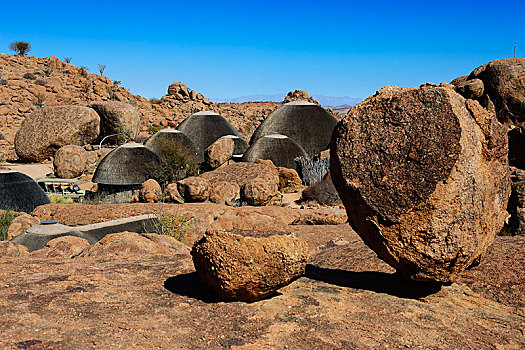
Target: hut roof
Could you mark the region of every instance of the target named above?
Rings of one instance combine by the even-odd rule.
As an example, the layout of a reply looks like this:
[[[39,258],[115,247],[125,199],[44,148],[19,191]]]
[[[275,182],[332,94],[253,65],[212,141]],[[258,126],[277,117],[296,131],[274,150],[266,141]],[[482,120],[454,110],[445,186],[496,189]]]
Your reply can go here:
[[[181,151],[194,162],[199,163],[203,161],[198,155],[197,148],[192,140],[182,132],[178,130],[168,128],[159,131],[152,136],[145,142],[145,146],[154,152],[161,159],[164,157],[165,153],[171,149],[175,149]]]
[[[4,171],[0,173],[0,209],[8,209],[16,211],[21,211],[31,213],[37,206],[51,203],[48,197],[41,187],[30,177],[22,173],[14,171]]]
[[[329,148],[332,131],[337,123],[337,119],[330,114],[322,107],[306,101],[294,101],[283,105],[270,114],[259,126],[253,134],[249,144],[252,144],[260,138],[266,135],[276,133],[288,136],[301,145],[308,155],[313,156]]]
[[[260,138],[252,144],[244,154],[243,160],[247,162],[255,162],[256,159],[270,159],[277,166],[295,169],[296,165],[294,159],[301,156],[306,157],[307,155],[304,149],[296,142],[292,139],[284,135],[278,134],[274,134],[270,135],[267,135]]]
[[[204,152],[208,146],[209,146],[221,137],[227,135],[233,135],[242,139],[242,137],[239,133],[227,120],[217,113],[205,111],[201,111],[192,115],[179,124],[176,129],[187,135],[195,144],[201,157],[204,158]]]
[[[159,158],[155,153],[143,145],[136,143],[127,143],[112,151],[103,158],[96,170],[92,181],[99,184],[110,185],[139,185],[151,177],[153,172],[159,167]]]

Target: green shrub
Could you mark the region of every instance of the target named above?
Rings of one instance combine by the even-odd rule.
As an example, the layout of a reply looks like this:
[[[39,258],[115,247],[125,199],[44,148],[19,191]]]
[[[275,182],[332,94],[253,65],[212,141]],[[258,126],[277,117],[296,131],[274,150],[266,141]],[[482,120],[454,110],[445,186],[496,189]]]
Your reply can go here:
[[[155,225],[156,230],[158,234],[168,235],[175,238],[181,242],[185,234],[189,231],[191,224],[189,218],[182,216],[173,216],[167,213],[161,212],[158,216],[159,223]]]
[[[48,196],[52,204],[71,204],[73,203],[73,199],[71,198],[67,198],[59,194],[49,194],[49,196]]]
[[[341,201],[338,193],[334,186],[330,176],[328,175],[320,181],[314,183],[303,191],[302,196],[302,200],[312,200],[322,205],[332,205],[339,204]]]
[[[0,213],[0,241],[6,240],[7,239],[7,235],[8,229],[10,225],[14,218],[18,216],[19,214],[11,210],[7,209],[5,210],[1,210]]]
[[[31,46],[29,42],[20,41],[16,41],[9,44],[9,49],[13,51],[17,54],[21,56],[23,56],[28,52],[31,50]]]
[[[163,129],[163,127],[161,126],[154,126],[150,125],[152,126],[148,126],[147,132],[151,134],[154,134]]]
[[[151,177],[155,179],[162,186],[192,176],[196,176],[200,174],[200,164],[196,162],[195,157],[187,152],[181,145],[174,145],[168,142],[160,142],[158,153],[160,160],[159,167],[154,169],[151,174]]]

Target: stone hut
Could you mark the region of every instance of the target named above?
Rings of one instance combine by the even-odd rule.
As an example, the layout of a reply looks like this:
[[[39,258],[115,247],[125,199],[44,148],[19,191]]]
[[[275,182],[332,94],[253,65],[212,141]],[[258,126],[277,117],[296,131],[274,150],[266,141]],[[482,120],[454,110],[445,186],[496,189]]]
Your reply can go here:
[[[194,114],[184,120],[176,129],[184,133],[194,142],[197,147],[199,155],[203,159],[206,148],[220,138],[227,135],[232,135],[237,137],[240,139],[235,142],[236,146],[234,150],[234,154],[238,154],[243,153],[248,147],[248,145],[236,129],[223,117],[216,113],[207,111],[203,111]]]
[[[309,156],[313,156],[329,148],[332,131],[337,123],[337,119],[330,114],[322,107],[313,103],[305,101],[294,101],[283,105],[270,114],[258,127],[251,137],[250,144],[254,143],[263,136],[275,133],[285,135],[297,142],[306,152]]]
[[[169,152],[169,150],[178,150],[183,153],[192,161],[200,164],[204,160],[200,157],[194,142],[189,137],[182,132],[178,130],[168,128],[159,131],[152,136],[145,142],[145,146],[155,153],[161,160],[165,156],[165,152]]]
[[[103,158],[96,170],[92,181],[98,184],[98,194],[102,202],[126,202],[131,201],[132,196],[138,193],[143,182],[152,177],[159,168],[159,158],[153,151],[141,144],[137,143],[127,143],[112,151]]]
[[[278,134],[273,134],[271,135],[267,135],[260,138],[251,145],[243,156],[243,161],[250,162],[255,162],[256,159],[269,159],[277,166],[295,169],[296,165],[294,161],[295,157],[307,157],[305,150],[296,142],[292,139],[284,135]]]
[[[16,211],[22,211],[28,213],[30,213],[38,206],[51,203],[48,197],[41,187],[30,177],[22,173],[14,171],[5,171],[0,173],[0,209],[8,209]]]

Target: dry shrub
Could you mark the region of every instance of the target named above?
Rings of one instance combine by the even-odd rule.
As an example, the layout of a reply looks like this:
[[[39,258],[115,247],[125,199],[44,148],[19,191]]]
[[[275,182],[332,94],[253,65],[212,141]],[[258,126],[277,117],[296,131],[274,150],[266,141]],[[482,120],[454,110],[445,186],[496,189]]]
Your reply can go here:
[[[335,187],[332,181],[329,172],[323,179],[313,184],[304,190],[302,194],[302,199],[306,201],[315,201],[321,205],[331,205],[340,204],[341,200]]]

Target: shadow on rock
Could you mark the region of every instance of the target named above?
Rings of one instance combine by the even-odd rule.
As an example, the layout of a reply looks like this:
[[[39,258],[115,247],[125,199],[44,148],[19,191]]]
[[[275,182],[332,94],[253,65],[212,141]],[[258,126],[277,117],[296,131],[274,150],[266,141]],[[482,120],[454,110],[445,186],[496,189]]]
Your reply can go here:
[[[164,282],[164,287],[169,291],[176,294],[200,300],[206,303],[215,303],[221,301],[216,293],[213,292],[199,277],[195,271],[191,273],[181,274],[176,276],[170,277]]]
[[[443,284],[438,283],[420,282],[406,280],[400,275],[396,273],[392,274],[381,272],[374,272],[370,271],[362,272],[344,271],[346,270],[322,268],[309,264],[306,267],[305,277],[339,286],[373,291],[379,293],[384,293],[403,298],[417,299],[425,297],[440,291]]]

